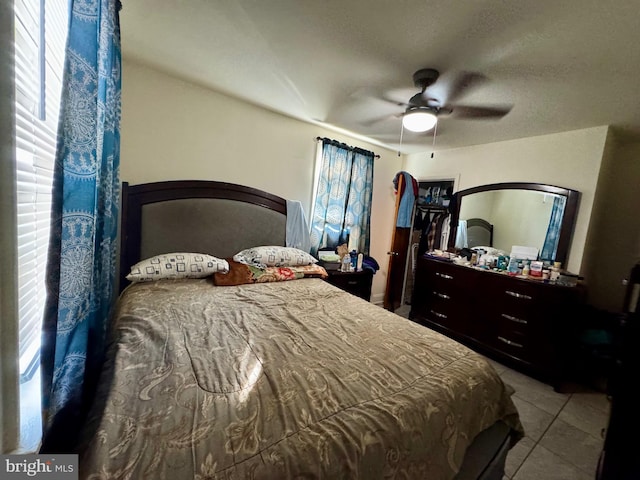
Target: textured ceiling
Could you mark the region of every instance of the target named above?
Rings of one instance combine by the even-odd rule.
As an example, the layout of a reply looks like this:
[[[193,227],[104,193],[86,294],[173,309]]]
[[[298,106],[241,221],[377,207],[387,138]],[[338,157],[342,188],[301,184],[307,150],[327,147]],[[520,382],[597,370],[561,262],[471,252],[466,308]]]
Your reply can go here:
[[[547,0],[475,0],[471,1],[395,0],[134,0],[125,2],[121,15],[123,56],[294,118],[330,125],[368,137],[375,143],[399,149],[402,107],[416,91],[411,74],[424,67],[439,69],[441,76],[427,93],[445,104],[449,88],[463,72],[473,72],[487,77],[455,102],[467,106],[514,106],[508,114],[499,120],[457,119],[456,111],[439,119],[435,149],[444,149],[605,125],[640,133],[640,1]],[[432,149],[433,132],[418,134],[405,131],[401,150],[406,153]]]

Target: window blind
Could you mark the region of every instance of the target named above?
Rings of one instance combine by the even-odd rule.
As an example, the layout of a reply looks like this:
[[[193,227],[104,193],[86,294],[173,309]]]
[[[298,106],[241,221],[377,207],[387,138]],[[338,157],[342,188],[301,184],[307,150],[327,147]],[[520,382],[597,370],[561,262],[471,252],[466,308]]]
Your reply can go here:
[[[42,317],[46,297],[45,276],[50,224],[51,193],[56,144],[68,17],[68,0],[34,0],[14,0],[15,28],[14,42],[16,103],[15,107],[17,220],[19,337],[20,371],[22,381],[29,379],[38,364]]]

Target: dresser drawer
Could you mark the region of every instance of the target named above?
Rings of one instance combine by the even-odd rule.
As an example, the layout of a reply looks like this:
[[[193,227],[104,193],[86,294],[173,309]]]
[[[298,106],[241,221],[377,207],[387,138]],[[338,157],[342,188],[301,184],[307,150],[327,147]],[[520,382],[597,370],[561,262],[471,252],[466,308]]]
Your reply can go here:
[[[467,296],[465,292],[471,292],[474,286],[477,277],[477,273],[467,268],[448,263],[431,261],[419,267],[414,288],[414,295],[419,296],[428,295],[432,293],[450,296],[456,296],[457,300]]]
[[[516,332],[502,332],[494,331],[490,338],[485,339],[486,344],[505,354],[529,364],[535,364],[541,366],[548,364],[554,359],[554,352],[551,344],[546,341],[538,341],[531,336],[519,334]]]
[[[547,330],[548,318],[544,317],[544,310],[532,306],[512,305],[506,302],[494,304],[486,308],[481,312],[487,323],[491,324],[493,328],[500,332],[513,332],[525,335],[536,335]]]
[[[537,327],[538,328],[543,324],[538,320],[531,321],[527,315],[508,313],[503,311],[498,314],[494,314],[491,319],[495,324],[498,332],[503,332],[507,334],[524,335],[534,335]]]
[[[421,259],[418,267],[412,300],[412,314],[422,317],[445,328],[457,330],[462,326],[461,322],[468,316],[467,309],[474,283],[474,271],[448,263]]]
[[[422,309],[423,316],[432,322],[448,329],[459,331],[463,326],[464,320],[468,315],[466,303],[460,301],[453,296],[446,295],[436,291],[425,292],[426,301]]]
[[[520,335],[508,334],[492,330],[485,340],[486,344],[508,355],[527,362],[532,362],[535,358],[532,347],[526,336]]]
[[[443,262],[431,261],[425,270],[424,280],[434,285],[445,287],[465,285],[469,286],[469,284],[474,282],[477,277],[477,272],[471,269],[450,263]]]
[[[489,284],[481,284],[481,290],[484,296],[492,299],[487,308],[491,315],[504,321],[505,325],[516,324],[525,325],[529,328],[545,325],[549,316],[553,314],[556,304],[559,300],[556,289],[545,284],[508,277],[495,275],[495,279]]]
[[[482,342],[494,349],[530,364],[540,364],[552,356],[553,348],[552,334],[545,329],[542,322],[529,322],[521,318],[506,314],[496,315],[485,315],[482,323],[484,327],[478,331],[478,335]]]

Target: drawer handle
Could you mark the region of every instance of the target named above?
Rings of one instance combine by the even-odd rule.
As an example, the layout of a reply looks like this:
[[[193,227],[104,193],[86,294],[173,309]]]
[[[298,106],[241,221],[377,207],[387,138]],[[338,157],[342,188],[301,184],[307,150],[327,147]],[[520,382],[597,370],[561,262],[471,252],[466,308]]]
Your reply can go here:
[[[435,272],[436,276],[438,276],[444,279],[451,280],[453,279],[453,276],[446,274],[441,273],[439,272]]]
[[[532,300],[532,297],[528,295],[515,292],[514,291],[506,290],[505,292],[506,294],[514,297],[528,300]]]
[[[501,314],[502,317],[514,322],[524,324],[528,324],[528,321],[523,319],[518,318],[514,316],[509,315],[504,313]]]
[[[358,283],[358,281],[354,280],[350,280],[352,281],[347,281],[347,284],[350,285],[357,285]]]
[[[437,312],[433,310],[431,310],[431,313],[437,317],[445,319],[447,318],[447,315],[440,313]]]
[[[442,299],[443,299],[447,300],[451,298],[449,295],[444,294],[434,291],[433,290],[433,294]]]
[[[497,338],[508,345],[520,348],[521,348],[525,347],[521,344],[512,341],[500,336],[497,337]]]

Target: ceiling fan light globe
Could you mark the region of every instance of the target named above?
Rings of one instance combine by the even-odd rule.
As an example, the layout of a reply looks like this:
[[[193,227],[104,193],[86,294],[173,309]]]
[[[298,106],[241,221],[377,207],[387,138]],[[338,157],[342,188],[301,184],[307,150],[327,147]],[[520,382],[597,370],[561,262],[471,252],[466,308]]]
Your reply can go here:
[[[437,121],[436,115],[430,112],[418,111],[410,112],[404,115],[402,120],[404,128],[413,132],[424,132],[430,130],[436,125]]]

